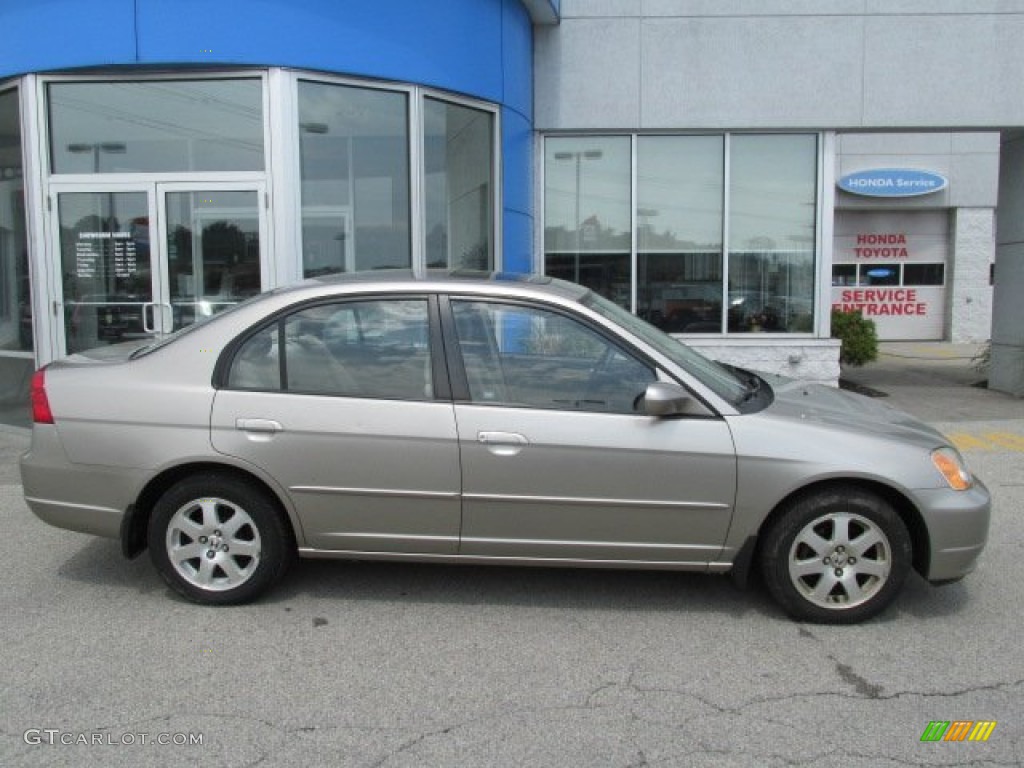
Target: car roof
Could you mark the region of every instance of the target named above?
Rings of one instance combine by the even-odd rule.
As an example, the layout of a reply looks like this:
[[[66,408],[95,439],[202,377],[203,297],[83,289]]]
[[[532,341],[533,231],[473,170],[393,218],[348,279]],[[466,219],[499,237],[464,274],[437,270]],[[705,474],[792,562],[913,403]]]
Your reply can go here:
[[[338,273],[310,278],[298,283],[277,289],[272,293],[281,294],[320,289],[340,289],[351,288],[358,291],[420,290],[446,292],[475,289],[484,292],[502,287],[526,289],[528,293],[555,296],[572,301],[577,301],[589,292],[587,288],[573,283],[542,275],[510,272],[457,269],[453,270],[439,269],[416,270],[406,269],[383,269],[369,271]]]

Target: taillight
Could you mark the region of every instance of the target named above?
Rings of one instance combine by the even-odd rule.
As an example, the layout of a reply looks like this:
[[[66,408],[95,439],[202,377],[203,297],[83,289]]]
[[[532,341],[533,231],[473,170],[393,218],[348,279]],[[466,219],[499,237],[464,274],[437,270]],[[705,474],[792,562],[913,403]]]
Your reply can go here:
[[[45,368],[41,368],[33,374],[31,381],[30,393],[32,413],[32,419],[34,423],[45,424],[54,424],[54,419],[45,389]]]

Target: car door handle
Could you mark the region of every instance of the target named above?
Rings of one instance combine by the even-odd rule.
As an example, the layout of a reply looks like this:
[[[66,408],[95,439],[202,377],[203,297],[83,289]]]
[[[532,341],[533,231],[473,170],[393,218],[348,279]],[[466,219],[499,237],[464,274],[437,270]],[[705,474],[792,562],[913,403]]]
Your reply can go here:
[[[236,428],[242,431],[256,433],[271,434],[283,431],[283,426],[278,422],[274,420],[258,418],[238,418],[236,421]]]
[[[529,444],[529,440],[523,435],[516,433],[496,431],[480,431],[477,436],[478,442],[486,446],[491,453],[498,456],[510,456],[517,455],[525,446]]]

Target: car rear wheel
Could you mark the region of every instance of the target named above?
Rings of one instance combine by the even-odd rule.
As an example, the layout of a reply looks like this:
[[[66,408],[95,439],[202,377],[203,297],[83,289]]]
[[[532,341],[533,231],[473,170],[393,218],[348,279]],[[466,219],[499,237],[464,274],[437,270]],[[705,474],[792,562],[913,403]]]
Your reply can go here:
[[[210,473],[185,478],[168,489],[154,506],[148,533],[150,554],[157,570],[173,589],[193,601],[206,604],[237,604],[250,601],[265,591],[282,576],[294,557],[295,551],[289,529],[273,503],[262,493],[235,477]]]
[[[804,497],[791,504],[767,531],[761,551],[762,573],[770,593],[792,617],[802,620],[823,623],[854,623],[877,615],[895,598],[910,569],[912,558],[911,540],[905,525],[891,504],[873,493],[854,487],[832,489]]]

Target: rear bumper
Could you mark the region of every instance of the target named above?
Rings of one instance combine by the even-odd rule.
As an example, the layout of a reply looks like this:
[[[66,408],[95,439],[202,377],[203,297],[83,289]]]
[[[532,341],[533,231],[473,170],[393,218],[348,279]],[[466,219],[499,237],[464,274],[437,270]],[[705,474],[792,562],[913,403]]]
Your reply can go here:
[[[110,538],[119,538],[124,511],[112,508],[72,503],[58,500],[30,496],[26,495],[25,500],[32,512],[41,520],[55,527]]]
[[[991,499],[988,489],[980,480],[975,480],[974,486],[967,491],[959,492],[947,490],[921,491],[917,493],[928,529],[931,547],[929,566],[924,578],[933,582],[944,582],[961,578],[975,569],[978,559],[987,542],[990,521]]]
[[[34,514],[43,521],[56,527],[109,538],[119,538],[124,514],[145,482],[145,472],[85,464],[74,464],[68,461],[54,427],[47,425],[34,425],[31,449],[20,458],[20,469],[26,503]]]

